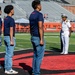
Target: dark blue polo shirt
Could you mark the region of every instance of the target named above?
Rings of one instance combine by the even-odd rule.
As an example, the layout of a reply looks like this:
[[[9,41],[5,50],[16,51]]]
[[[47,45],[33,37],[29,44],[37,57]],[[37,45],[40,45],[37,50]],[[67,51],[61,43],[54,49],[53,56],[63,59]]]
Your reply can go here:
[[[29,18],[30,24],[30,32],[32,36],[38,36],[39,38],[39,27],[38,22],[40,21],[44,22],[43,15],[42,13],[35,10],[31,13],[31,14]]]
[[[4,36],[10,36],[10,27],[13,27],[13,36],[15,36],[15,22],[13,18],[9,16],[7,16],[4,20]]]
[[[0,36],[2,32],[1,31],[2,25],[2,21],[0,17]]]
[[[0,26],[2,26],[2,21],[0,17]]]

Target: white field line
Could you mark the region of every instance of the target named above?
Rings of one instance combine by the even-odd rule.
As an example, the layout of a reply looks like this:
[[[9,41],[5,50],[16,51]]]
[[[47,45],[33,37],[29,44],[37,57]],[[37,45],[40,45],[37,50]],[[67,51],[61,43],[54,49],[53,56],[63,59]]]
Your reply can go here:
[[[14,50],[14,52],[22,51],[32,49],[34,48],[25,48],[27,49],[24,49],[20,50],[22,49],[18,50]],[[44,50],[50,52],[54,50],[51,50],[45,49],[47,50]],[[0,54],[3,53],[5,53],[5,50],[4,52],[0,52]],[[68,51],[71,52],[75,52],[75,51]]]
[[[30,49],[33,49],[31,48],[24,48],[26,49],[14,50],[14,52],[22,51]],[[5,53],[5,50],[4,52],[0,52],[1,53]]]
[[[29,34],[15,34],[18,35],[31,35]]]
[[[25,48],[15,47],[16,48],[20,49],[21,50],[25,50]],[[5,45],[1,45],[4,47],[5,47]],[[15,51],[17,51],[16,49]],[[5,51],[4,50],[4,52],[5,52]],[[1,52],[0,51],[0,53],[1,53]]]
[[[46,49],[46,51],[50,52],[54,50],[50,50]],[[75,51],[68,51],[73,53],[74,52],[75,54]]]
[[[46,41],[47,43],[45,44],[50,43],[60,44],[60,42],[56,42],[50,41]],[[75,43],[69,43],[69,45],[75,45]]]

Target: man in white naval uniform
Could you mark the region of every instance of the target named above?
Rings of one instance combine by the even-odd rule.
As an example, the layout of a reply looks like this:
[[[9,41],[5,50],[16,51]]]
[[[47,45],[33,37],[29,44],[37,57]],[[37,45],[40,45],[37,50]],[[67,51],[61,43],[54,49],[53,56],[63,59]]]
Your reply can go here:
[[[63,50],[61,54],[68,54],[69,43],[69,39],[71,35],[71,25],[69,20],[67,20],[67,16],[64,14],[60,17],[62,17],[62,25],[61,32],[62,30],[61,35],[61,36],[63,44]]]

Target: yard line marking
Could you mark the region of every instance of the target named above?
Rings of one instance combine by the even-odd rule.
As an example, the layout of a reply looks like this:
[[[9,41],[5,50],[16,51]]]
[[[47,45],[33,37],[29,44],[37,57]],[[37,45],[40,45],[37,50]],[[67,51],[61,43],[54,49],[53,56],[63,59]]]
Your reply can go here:
[[[32,49],[34,48],[24,48],[26,49],[14,50],[14,52],[15,52],[27,50]],[[50,52],[54,50],[51,50],[47,49],[44,51],[49,51]],[[5,53],[5,50],[4,52],[0,52],[1,53]],[[68,51],[71,52],[75,52],[75,51]]]
[[[14,50],[14,52],[22,51],[31,49],[33,48],[23,48],[25,49]],[[5,53],[5,50],[4,52],[0,52],[1,53]]]

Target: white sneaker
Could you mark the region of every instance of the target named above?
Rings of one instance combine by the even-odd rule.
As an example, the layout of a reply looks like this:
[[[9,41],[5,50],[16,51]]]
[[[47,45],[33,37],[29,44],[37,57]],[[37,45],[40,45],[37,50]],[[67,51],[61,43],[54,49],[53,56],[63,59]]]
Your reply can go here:
[[[7,74],[18,74],[18,72],[12,69],[8,71],[6,69],[5,72]]]
[[[64,52],[61,52],[61,54],[64,54]]]
[[[64,53],[66,55],[69,53]]]

